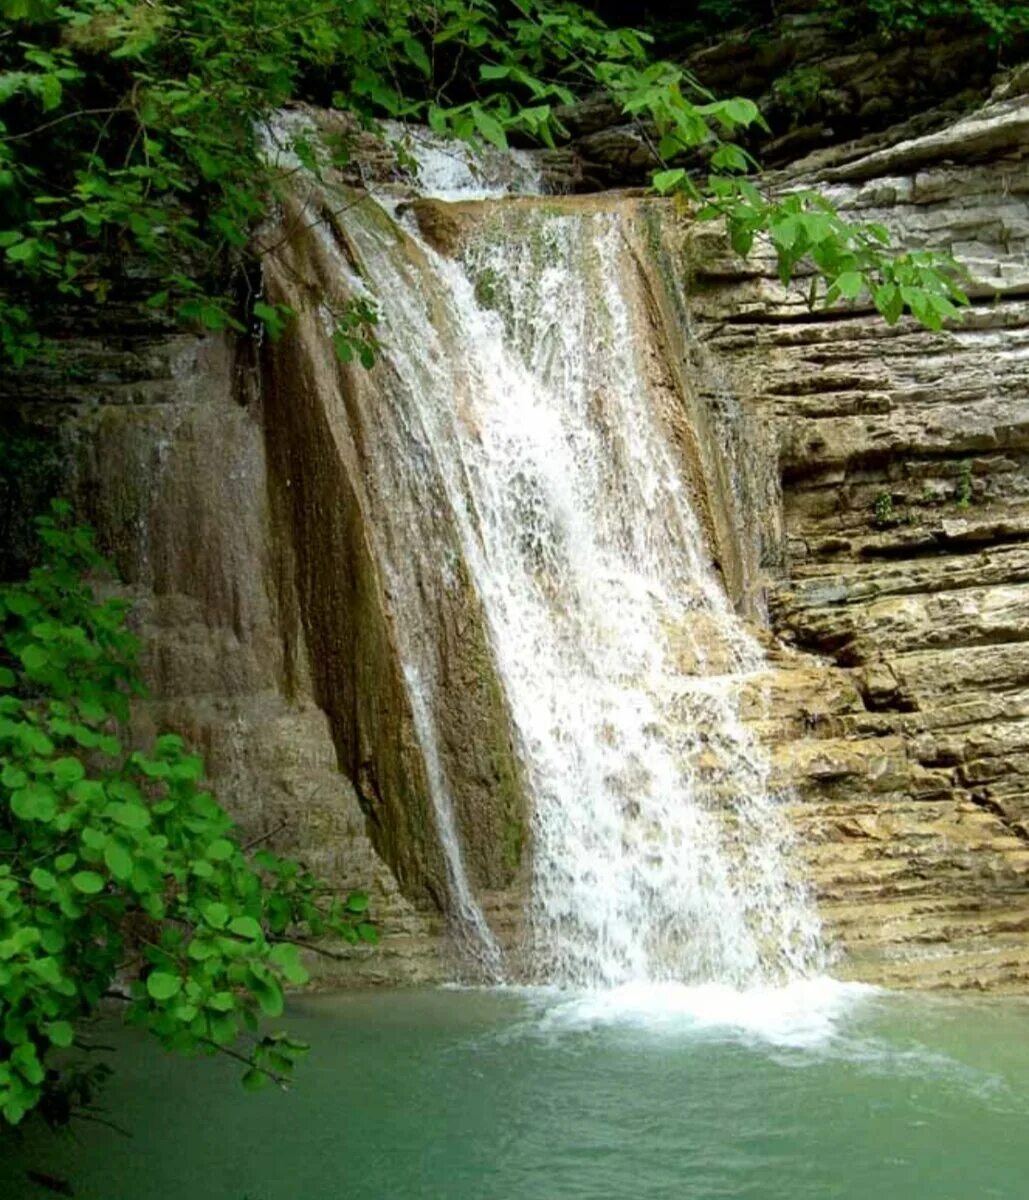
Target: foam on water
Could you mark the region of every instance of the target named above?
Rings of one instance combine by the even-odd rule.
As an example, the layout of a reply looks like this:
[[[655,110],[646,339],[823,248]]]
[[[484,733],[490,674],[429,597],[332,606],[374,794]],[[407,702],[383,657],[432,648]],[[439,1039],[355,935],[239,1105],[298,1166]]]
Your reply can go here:
[[[540,997],[546,1008],[538,1024],[543,1031],[566,1031],[618,1027],[660,1035],[687,1036],[728,1036],[785,1047],[809,1049],[824,1046],[840,1034],[843,1023],[880,991],[860,983],[845,983],[824,976],[798,980],[779,987],[761,986],[739,989],[723,984],[632,983],[608,989],[571,994],[557,999]]]

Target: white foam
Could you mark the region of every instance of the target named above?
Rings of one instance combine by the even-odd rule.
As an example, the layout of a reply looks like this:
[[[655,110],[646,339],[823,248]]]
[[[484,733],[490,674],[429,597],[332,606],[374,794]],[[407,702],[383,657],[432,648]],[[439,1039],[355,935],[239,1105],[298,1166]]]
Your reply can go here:
[[[843,982],[826,977],[794,981],[781,987],[761,986],[744,989],[713,983],[692,986],[674,983],[630,983],[615,988],[571,994],[555,1003],[552,991],[541,998],[548,1005],[538,1027],[546,1031],[578,1030],[617,1026],[660,1034],[727,1034],[780,1046],[810,1048],[827,1044],[838,1032],[842,1022],[881,990],[864,984]]]
[[[502,151],[490,146],[472,147],[458,139],[439,136],[423,127],[396,121],[382,121],[381,126],[388,140],[401,145],[416,167],[409,180],[421,196],[451,201],[481,200],[511,195],[540,194],[543,189],[539,159],[533,152],[514,150]]]

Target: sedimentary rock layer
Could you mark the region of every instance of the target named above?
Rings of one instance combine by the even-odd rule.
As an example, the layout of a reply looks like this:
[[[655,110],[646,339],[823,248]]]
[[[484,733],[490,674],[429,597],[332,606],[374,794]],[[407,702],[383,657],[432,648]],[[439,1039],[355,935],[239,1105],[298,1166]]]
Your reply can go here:
[[[1029,104],[1018,98],[994,105],[946,130],[844,164],[815,163],[813,172],[855,216],[886,222],[905,246],[950,249],[970,268],[973,305],[962,323],[931,334],[905,319],[892,329],[861,308],[809,312],[798,290],[782,289],[766,267],[739,264],[711,232],[699,231],[693,245],[695,331],[708,350],[718,378],[738,399],[773,476],[764,485],[782,494],[761,532],[764,579],[773,632],[781,640],[763,699],[756,684],[750,710],[772,751],[781,779],[795,789],[794,814],[824,916],[845,957],[842,970],[887,983],[1025,988],[1029,977],[1029,301]],[[805,180],[802,169],[782,185]]]

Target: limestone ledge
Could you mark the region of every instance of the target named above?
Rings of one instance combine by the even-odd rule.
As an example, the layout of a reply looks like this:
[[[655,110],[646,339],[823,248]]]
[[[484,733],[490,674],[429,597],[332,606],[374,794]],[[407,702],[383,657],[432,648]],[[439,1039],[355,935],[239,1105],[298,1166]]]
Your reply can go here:
[[[905,246],[951,249],[969,268],[973,306],[963,322],[929,334],[907,318],[891,329],[861,306],[809,311],[800,287],[782,288],[765,257],[741,263],[712,228],[697,230],[692,242],[693,319],[721,384],[737,395],[758,450],[752,466],[769,473],[767,488],[780,496],[761,528],[760,581],[776,644],[766,674],[747,683],[742,712],[768,748],[798,836],[798,852],[839,955],[836,971],[892,986],[1029,988],[1029,300],[1029,103],[1018,97],[992,105],[942,130],[835,165],[817,158],[779,180],[784,187],[817,181],[858,218],[883,221]]]

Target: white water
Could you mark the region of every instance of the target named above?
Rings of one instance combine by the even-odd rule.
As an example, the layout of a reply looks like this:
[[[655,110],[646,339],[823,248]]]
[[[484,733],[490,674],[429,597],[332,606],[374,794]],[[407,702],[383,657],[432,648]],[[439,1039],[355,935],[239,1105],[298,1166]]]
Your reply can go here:
[[[446,864],[452,915],[466,952],[489,980],[503,975],[500,953],[465,873],[451,780],[440,754],[440,663],[432,597],[457,587],[454,563],[461,562],[482,605],[533,808],[529,977],[584,988],[678,982],[751,990],[773,983],[810,977],[821,965],[818,920],[790,865],[791,832],[769,787],[767,763],[739,719],[736,699],[742,679],[762,666],[761,652],[733,613],[710,561],[710,552],[688,496],[684,469],[647,371],[640,337],[642,302],[618,211],[563,214],[532,205],[498,211],[458,263],[424,245],[412,256],[380,220],[362,220],[360,206],[347,221],[368,286],[380,305],[384,361],[375,367],[390,405],[362,435],[381,514],[378,549],[394,602],[408,688]],[[420,171],[424,191],[463,198],[480,184],[441,164],[434,148]]]
[[[742,990],[723,983],[706,983],[693,986],[664,982],[630,983],[608,989],[555,997],[542,995],[536,1001],[543,1010],[536,1026],[544,1034],[611,1027],[631,1030],[646,1029],[650,1034],[725,1037],[803,1049],[824,1046],[836,1037],[847,1017],[882,993],[872,986],[820,978],[798,979],[779,986],[760,985]]]
[[[466,876],[449,785],[440,757],[437,732],[429,704],[427,689],[417,667],[411,663],[409,651],[405,669],[405,680],[411,702],[415,731],[425,763],[428,785],[436,816],[437,831],[447,869],[452,926],[461,952],[468,959],[474,961],[483,978],[492,982],[503,978],[503,954],[475,898]]]
[[[540,978],[581,985],[657,980],[716,981],[737,986],[802,974],[817,963],[818,928],[812,910],[787,870],[788,829],[769,792],[765,762],[737,717],[734,696],[742,676],[761,667],[760,653],[734,616],[717,580],[637,353],[627,264],[617,214],[528,217],[528,227],[483,242],[464,266],[425,251],[446,306],[435,323],[375,231],[357,230],[371,287],[381,300],[383,343],[400,379],[412,382],[408,400],[445,489],[464,557],[482,601],[534,804],[532,970]],[[473,278],[488,279],[506,319],[477,302]],[[717,660],[719,674],[704,674],[704,656]]]
[[[541,174],[537,155],[528,151],[509,150],[505,153],[485,144],[475,149],[457,139],[440,137],[423,127],[409,126],[397,121],[383,121],[382,128],[386,137],[410,161],[409,180],[421,195],[448,200],[478,200],[514,194],[537,194],[542,190]]]

